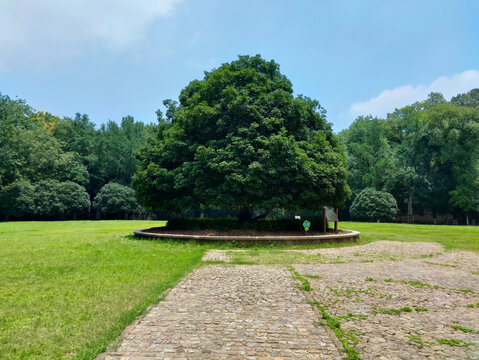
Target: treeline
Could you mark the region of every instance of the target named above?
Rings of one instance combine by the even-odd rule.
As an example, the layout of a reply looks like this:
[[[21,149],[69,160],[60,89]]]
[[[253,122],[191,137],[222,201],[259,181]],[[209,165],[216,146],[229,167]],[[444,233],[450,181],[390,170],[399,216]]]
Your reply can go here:
[[[427,222],[427,214],[435,224],[439,219],[444,223],[469,223],[478,221],[479,201],[479,88],[466,93],[457,95],[448,101],[439,93],[431,93],[427,100],[398,109],[383,119],[366,116],[359,116],[349,128],[339,133],[340,141],[345,145],[348,157],[348,183],[352,191],[352,197],[347,206],[366,188],[370,188],[391,193],[396,200],[405,221],[413,222],[419,218]],[[342,213],[347,216],[348,211]]]
[[[136,151],[145,144],[148,135],[161,130],[161,126],[147,125],[128,116],[123,118],[120,125],[111,120],[97,128],[86,115],[76,114],[73,118],[53,116],[49,113],[36,111],[22,100],[16,100],[0,94],[0,219],[60,219],[123,218],[145,212],[137,203],[134,190],[130,186],[132,178],[137,169]],[[435,222],[450,223],[477,223],[479,219],[479,88],[460,94],[448,101],[439,93],[431,93],[427,100],[398,109],[383,119],[366,116],[359,116],[349,128],[340,132],[338,136],[348,155],[348,183],[352,191],[352,195],[340,217],[344,220],[348,218],[351,205],[356,198],[369,200],[370,196],[357,197],[360,193],[374,190],[390,193],[396,201],[403,221]],[[167,107],[166,120],[161,112],[157,113],[160,123],[169,122],[176,110],[177,103],[167,99],[163,104]]]
[[[145,141],[149,126],[141,122],[135,122],[131,116],[124,117],[119,125],[111,120],[97,128],[89,119],[87,115],[76,114],[74,118],[53,116],[49,113],[36,111],[22,100],[16,100],[4,95],[0,95],[0,219],[74,219],[127,217],[142,210],[136,201],[134,191],[129,186],[137,165],[134,153]]]

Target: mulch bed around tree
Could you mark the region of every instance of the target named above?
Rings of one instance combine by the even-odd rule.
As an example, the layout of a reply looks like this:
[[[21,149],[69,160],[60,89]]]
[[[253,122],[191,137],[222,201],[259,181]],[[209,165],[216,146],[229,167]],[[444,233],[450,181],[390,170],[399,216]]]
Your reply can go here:
[[[351,231],[343,230],[339,230],[336,232],[332,231],[326,233],[314,231],[303,232],[291,231],[261,231],[245,229],[237,229],[225,231],[223,230],[182,230],[168,229],[164,227],[157,228],[152,228],[147,231],[151,233],[166,234],[191,235],[214,236],[266,236],[264,237],[273,236],[303,236],[324,235],[328,235],[347,234]]]

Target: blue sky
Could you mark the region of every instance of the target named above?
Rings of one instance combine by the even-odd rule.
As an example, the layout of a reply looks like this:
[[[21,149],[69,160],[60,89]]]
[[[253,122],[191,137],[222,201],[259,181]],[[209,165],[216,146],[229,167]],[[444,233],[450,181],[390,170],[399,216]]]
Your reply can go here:
[[[155,122],[155,112],[166,98],[176,99],[180,91],[193,79],[202,78],[203,72],[235,59],[239,55],[261,55],[280,64],[282,72],[292,81],[295,93],[318,99],[328,112],[328,119],[337,131],[347,127],[359,113],[383,116],[395,108],[422,99],[431,91],[442,91],[447,98],[479,86],[479,0],[359,1],[203,0],[84,0],[80,1],[48,0],[0,0],[0,93],[23,98],[35,108],[63,116],[71,116],[76,112],[87,113],[93,122],[100,124],[109,120],[119,121],[122,116],[131,115],[140,121]]]

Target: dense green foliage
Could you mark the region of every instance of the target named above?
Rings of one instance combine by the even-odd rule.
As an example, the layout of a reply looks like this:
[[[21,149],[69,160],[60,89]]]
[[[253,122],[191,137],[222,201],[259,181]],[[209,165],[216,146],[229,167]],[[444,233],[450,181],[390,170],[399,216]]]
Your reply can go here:
[[[240,56],[238,60],[225,64],[210,72],[206,72],[203,80],[194,80],[180,93],[179,104],[170,101],[167,105],[170,113],[160,125],[157,132],[139,152],[139,171],[134,175],[133,183],[141,203],[147,206],[177,212],[193,208],[225,208],[233,211],[240,220],[252,220],[265,216],[275,209],[297,210],[302,209],[317,211],[324,205],[342,206],[349,195],[349,189],[346,183],[346,159],[343,151],[325,118],[325,111],[317,101],[303,96],[293,96],[292,84],[279,70],[279,65],[272,61],[267,62],[259,57]]]
[[[132,188],[112,182],[110,182],[101,188],[94,200],[94,208],[98,210],[101,213],[102,217],[108,218],[110,217],[117,218],[123,214],[127,220],[129,214],[137,213],[141,210],[136,200],[135,193]]]
[[[35,202],[35,215],[43,219],[73,219],[87,215],[90,209],[90,201],[89,196],[83,187],[73,182],[59,182],[55,180],[43,180],[35,184],[34,200]]]
[[[133,184],[139,200],[148,210],[157,209],[186,214],[211,214],[215,211],[222,216],[236,215],[241,220],[255,220],[271,214],[316,213],[325,205],[340,207],[347,201],[347,210],[361,191],[367,187],[391,193],[397,201],[401,216],[406,214],[412,223],[415,215],[427,214],[435,219],[441,214],[460,223],[479,222],[479,88],[446,101],[441,94],[433,93],[427,99],[396,110],[383,119],[361,116],[347,129],[335,136],[325,118],[325,111],[316,100],[293,95],[291,82],[280,73],[278,64],[255,57],[242,56],[237,60],[205,73],[204,79],[193,81],[180,92],[179,101],[165,100],[165,116],[158,110],[158,126],[145,125],[129,116],[123,118],[120,124],[110,121],[98,128],[85,115],[77,114],[72,118],[60,118],[49,113],[35,111],[22,100],[16,100],[0,94],[0,219],[47,219],[94,218],[93,200],[103,186],[111,182],[129,187],[135,173]],[[125,216],[126,212],[119,202],[101,213],[107,216]],[[121,207],[113,212],[113,206]]]
[[[171,229],[192,230],[201,230],[208,229],[225,230],[225,231],[237,229],[265,231],[296,231],[303,232],[302,220],[288,219],[263,219],[253,222],[241,222],[235,218],[175,218],[168,221],[167,228]],[[311,221],[310,231],[323,231],[322,224],[322,218],[307,218]]]
[[[435,218],[439,214],[450,213],[468,222],[471,215],[476,217],[479,210],[479,106],[479,90],[475,89],[466,94],[457,95],[448,103],[441,94],[432,93],[427,100],[398,109],[383,119],[368,117],[359,117],[350,127],[339,134],[340,141],[347,147],[349,176],[348,181],[355,198],[366,186],[389,192],[394,196],[403,212],[409,211],[411,216],[414,207],[418,211],[429,210]]]
[[[386,192],[376,190],[372,188],[364,188],[355,198],[350,209],[351,216],[353,220],[366,221],[392,221],[396,217],[398,210],[396,201],[392,195]]]
[[[147,127],[141,122],[135,122],[131,116],[123,118],[120,126],[111,121],[97,130],[86,115],[77,114],[74,118],[60,118],[45,112],[36,112],[22,100],[14,100],[0,93],[0,219],[65,219],[84,218],[89,216],[91,201],[104,184],[112,181],[125,185],[129,185],[137,163],[133,152],[142,145],[146,137]]]
[[[0,302],[0,359],[94,359],[97,354],[105,350],[107,345],[119,336],[126,326],[130,323],[151,304],[159,301],[158,296],[165,290],[174,286],[176,282],[198,264],[207,246],[190,243],[182,243],[133,240],[130,235],[134,229],[164,225],[164,222],[128,221],[77,221],[57,222],[20,222],[0,223],[0,277],[1,281]]]

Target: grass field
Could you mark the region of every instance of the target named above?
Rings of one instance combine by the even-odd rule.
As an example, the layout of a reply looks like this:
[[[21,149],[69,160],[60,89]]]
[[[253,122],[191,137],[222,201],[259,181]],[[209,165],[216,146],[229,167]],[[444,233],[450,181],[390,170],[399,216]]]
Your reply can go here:
[[[436,242],[444,245],[446,250],[463,250],[479,252],[479,226],[458,226],[436,225],[420,225],[398,224],[376,223],[341,222],[340,228],[357,230],[361,232],[360,239],[360,243],[366,243],[379,240],[408,241]]]
[[[198,264],[206,247],[197,245],[136,240],[131,234],[135,228],[158,226],[161,222],[119,221],[71,221],[67,222],[22,222],[0,223],[0,359],[57,359],[61,358],[92,359],[120,334],[123,329],[149,305],[158,300],[158,295],[171,286]]]
[[[157,226],[163,222],[133,221],[71,221],[67,222],[22,222],[0,223],[0,359],[92,359],[120,334],[123,329],[151,304],[158,301],[158,295],[171,286],[200,263],[201,255],[212,245],[199,245],[191,243],[139,240],[130,235],[134,229]],[[410,225],[365,223],[341,223],[340,228],[362,231],[359,244],[380,240],[411,241],[429,241],[441,243],[449,250],[470,250],[479,252],[479,227]],[[257,257],[276,252],[275,248],[250,249]],[[320,247],[355,245],[350,244],[325,244]]]

